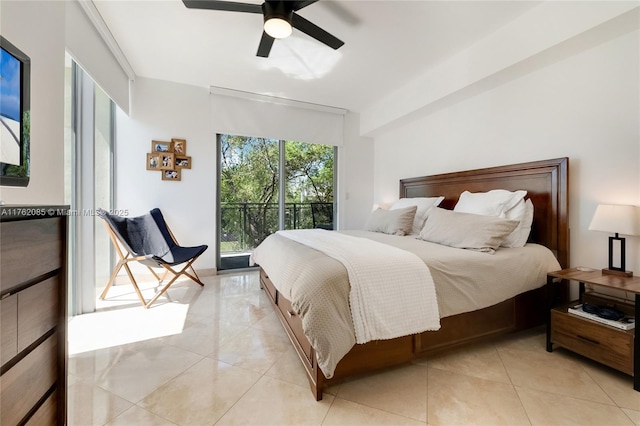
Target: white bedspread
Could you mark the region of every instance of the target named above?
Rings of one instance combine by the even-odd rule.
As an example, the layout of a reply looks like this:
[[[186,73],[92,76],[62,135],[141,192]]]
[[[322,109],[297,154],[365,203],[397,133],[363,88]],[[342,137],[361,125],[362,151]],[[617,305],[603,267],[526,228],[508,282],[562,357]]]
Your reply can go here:
[[[438,330],[440,325],[435,286],[429,269],[421,259],[413,253],[385,244],[366,239],[319,229],[278,231],[278,234],[317,250],[341,262],[345,267],[349,276],[350,287],[349,300],[357,344],[375,340],[385,340],[429,330]]]

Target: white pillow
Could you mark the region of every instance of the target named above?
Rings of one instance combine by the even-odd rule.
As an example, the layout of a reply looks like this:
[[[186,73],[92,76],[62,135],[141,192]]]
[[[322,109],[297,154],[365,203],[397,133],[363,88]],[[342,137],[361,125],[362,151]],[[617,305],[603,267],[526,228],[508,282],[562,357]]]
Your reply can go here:
[[[378,232],[395,235],[404,236],[411,232],[414,218],[417,207],[415,206],[410,206],[405,208],[393,210],[376,209],[371,215],[365,226],[366,231]]]
[[[483,215],[500,217],[504,218],[507,211],[514,207],[528,192],[523,190],[513,192],[505,190],[499,189],[486,192],[472,193],[466,190],[461,194],[457,203],[453,210],[456,212],[478,214]]]
[[[517,220],[520,222],[518,226],[505,240],[501,245],[503,247],[523,247],[526,243],[529,237],[531,230],[534,214],[534,207],[530,199],[522,200],[512,209],[506,212],[506,219]]]
[[[436,207],[431,209],[420,235],[420,239],[452,247],[468,249],[493,254],[503,242],[506,237],[519,225],[517,221],[490,216],[456,212]]]
[[[437,206],[446,198],[440,195],[439,197],[426,197],[402,198],[397,201],[391,206],[390,210],[394,210],[411,206],[415,206],[417,207],[412,228],[411,234],[419,234],[428,215],[429,211],[432,207]]]

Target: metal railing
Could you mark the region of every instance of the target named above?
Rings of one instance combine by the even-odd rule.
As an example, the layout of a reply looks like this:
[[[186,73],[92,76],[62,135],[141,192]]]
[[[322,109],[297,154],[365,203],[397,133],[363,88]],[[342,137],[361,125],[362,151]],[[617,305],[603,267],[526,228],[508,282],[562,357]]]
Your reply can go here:
[[[246,252],[251,250],[263,241],[266,237],[279,229],[279,208],[278,203],[251,203],[221,202],[221,243],[220,250],[221,254]],[[312,203],[305,203],[285,203],[285,229],[305,229],[314,228],[312,209]],[[318,206],[327,208],[332,211],[333,203],[313,203]]]

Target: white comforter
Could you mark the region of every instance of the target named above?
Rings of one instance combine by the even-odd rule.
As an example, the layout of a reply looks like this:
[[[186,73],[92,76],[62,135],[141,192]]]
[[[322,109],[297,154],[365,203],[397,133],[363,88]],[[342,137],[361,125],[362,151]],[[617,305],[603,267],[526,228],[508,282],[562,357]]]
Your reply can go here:
[[[356,340],[360,344],[375,340],[384,340],[440,328],[439,315],[434,282],[428,268],[420,258],[411,252],[388,245],[362,238],[319,229],[307,229],[307,230],[279,231],[280,235],[317,250],[341,262],[345,267],[349,275],[350,289],[349,300]]]

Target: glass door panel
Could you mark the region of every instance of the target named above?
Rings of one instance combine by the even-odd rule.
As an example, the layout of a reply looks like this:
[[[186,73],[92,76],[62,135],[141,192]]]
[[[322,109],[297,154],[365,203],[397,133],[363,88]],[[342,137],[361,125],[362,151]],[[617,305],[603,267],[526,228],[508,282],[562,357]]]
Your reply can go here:
[[[220,198],[220,236],[219,248],[220,252],[218,269],[222,270],[249,267],[248,260],[250,252],[268,236],[279,229],[279,211],[278,207],[280,178],[279,177],[279,140],[229,135],[220,135],[219,140],[220,168],[219,194]]]
[[[303,229],[316,228],[333,229],[334,155],[334,146],[300,142],[286,141],[285,146],[285,229]]]

